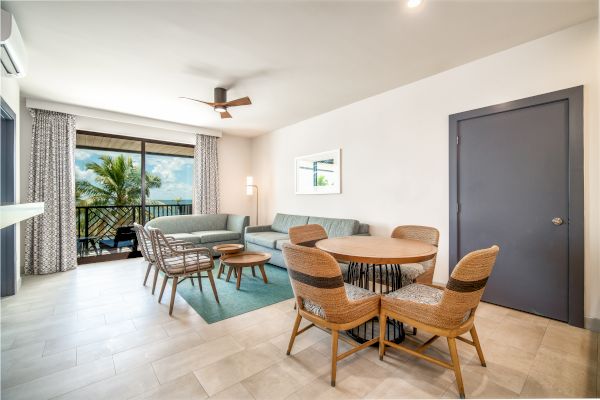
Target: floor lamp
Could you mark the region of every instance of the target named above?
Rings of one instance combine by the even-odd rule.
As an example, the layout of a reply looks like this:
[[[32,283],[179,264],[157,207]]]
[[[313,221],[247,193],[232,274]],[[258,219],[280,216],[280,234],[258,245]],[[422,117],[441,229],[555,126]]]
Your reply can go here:
[[[246,194],[250,197],[253,193],[253,188],[257,189],[256,190],[256,225],[259,225],[259,212],[258,191],[258,186],[254,184],[252,176],[247,176],[246,179]]]

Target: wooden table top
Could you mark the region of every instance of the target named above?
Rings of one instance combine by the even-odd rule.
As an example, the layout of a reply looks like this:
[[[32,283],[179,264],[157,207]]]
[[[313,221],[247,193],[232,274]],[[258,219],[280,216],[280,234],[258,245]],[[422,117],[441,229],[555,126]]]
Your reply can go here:
[[[264,264],[270,260],[272,254],[261,252],[241,252],[239,253],[223,255],[220,260],[224,262],[228,265],[240,267],[257,265]]]
[[[387,237],[365,236],[349,236],[335,238],[325,239],[316,243],[316,247],[331,254],[339,261],[354,262],[359,262],[371,264],[397,264],[421,262],[431,259],[436,255],[438,248],[427,243],[413,240],[391,238]]]
[[[223,254],[237,253],[242,251],[244,247],[244,245],[240,244],[220,244],[222,245],[217,245],[213,246],[213,250],[216,252]]]

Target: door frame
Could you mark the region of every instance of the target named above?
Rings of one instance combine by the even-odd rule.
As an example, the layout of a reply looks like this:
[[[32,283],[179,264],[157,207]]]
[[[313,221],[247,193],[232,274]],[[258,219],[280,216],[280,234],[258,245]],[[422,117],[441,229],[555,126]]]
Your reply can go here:
[[[4,203],[14,203],[16,199],[16,160],[15,155],[16,149],[15,145],[16,135],[16,114],[1,96],[0,98],[0,113],[3,119],[7,120],[7,129],[0,136],[3,136],[0,142],[7,140],[8,146],[7,159],[0,154],[0,181],[3,185],[0,190],[4,193],[0,197],[0,206]],[[16,277],[17,273],[17,255],[18,249],[16,248],[17,238],[17,232],[16,225],[14,224],[0,229],[0,296],[2,297],[14,295],[16,293],[17,283]]]
[[[458,226],[460,207],[458,200],[458,161],[460,156],[459,133],[459,122],[469,119],[566,100],[568,101],[568,128],[569,132],[568,145],[569,168],[568,220],[568,269],[569,273],[568,292],[568,324],[580,327],[584,327],[584,194],[583,145],[583,85],[553,92],[468,111],[449,115],[449,176],[450,180],[449,193],[449,266],[451,273],[458,260],[459,245],[458,240]]]

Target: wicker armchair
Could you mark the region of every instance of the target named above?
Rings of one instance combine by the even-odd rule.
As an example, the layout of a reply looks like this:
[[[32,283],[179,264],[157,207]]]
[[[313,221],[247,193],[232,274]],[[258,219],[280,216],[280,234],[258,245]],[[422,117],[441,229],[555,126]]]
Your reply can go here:
[[[169,278],[173,279],[169,312],[170,316],[172,313],[177,285],[180,279],[192,278],[193,275],[197,275],[199,284],[199,289],[202,290],[201,280],[203,271],[206,271],[211,284],[215,299],[219,304],[219,300],[212,272],[214,265],[212,256],[210,250],[206,248],[198,247],[179,249],[175,246],[171,244],[160,230],[156,228],[149,228],[153,252],[156,264],[160,270],[164,273],[164,277],[158,301],[161,302],[165,287]]]
[[[331,386],[335,386],[337,362],[360,350],[365,348],[377,342],[378,338],[359,344],[344,336],[339,336],[339,331],[349,330],[370,320],[378,315],[379,311],[380,296],[370,291],[344,283],[339,265],[331,255],[317,249],[290,244],[284,244],[283,253],[288,270],[298,308],[296,318],[286,354],[290,354],[296,337],[315,325],[332,332]],[[338,355],[338,339],[345,340],[355,347],[350,350]],[[299,330],[301,319],[305,318],[312,323]]]
[[[389,317],[433,334],[430,339],[417,348],[413,349],[385,340],[385,323],[380,323],[379,359],[383,359],[386,345],[390,346],[454,371],[460,398],[465,398],[464,388],[456,345],[456,340],[460,340],[474,346],[480,359],[481,365],[485,367],[485,361],[474,323],[475,313],[494,265],[499,249],[498,245],[491,248],[475,251],[466,255],[455,267],[445,288],[420,284],[411,284],[381,297],[381,306],[380,321],[385,321]],[[423,353],[425,349],[440,337],[446,337],[451,357],[451,364]],[[471,340],[459,336],[470,331]]]
[[[414,282],[428,284],[432,284],[433,274],[435,269],[436,257],[420,263],[408,264],[404,264],[401,266],[403,285]],[[439,232],[436,228],[423,226],[409,225],[404,226],[399,226],[394,229],[391,235],[392,238],[407,239],[421,241],[437,247],[439,240]]]
[[[159,269],[156,265],[149,232],[144,226],[143,226],[134,222],[133,227],[137,237],[138,245],[143,257],[148,264],[143,284],[145,286],[151,270],[153,266],[155,270],[152,289],[152,294],[154,294],[159,273]],[[184,241],[178,240],[168,236],[165,236],[168,242],[175,248],[183,248],[192,247],[192,244]],[[192,285],[193,283],[193,279],[191,279]]]

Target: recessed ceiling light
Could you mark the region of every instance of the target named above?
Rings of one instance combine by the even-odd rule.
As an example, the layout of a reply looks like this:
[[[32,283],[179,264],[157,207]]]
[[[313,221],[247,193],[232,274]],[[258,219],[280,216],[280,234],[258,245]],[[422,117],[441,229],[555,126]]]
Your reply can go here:
[[[415,8],[419,6],[422,2],[422,0],[408,0],[407,3],[407,7],[411,8]]]

